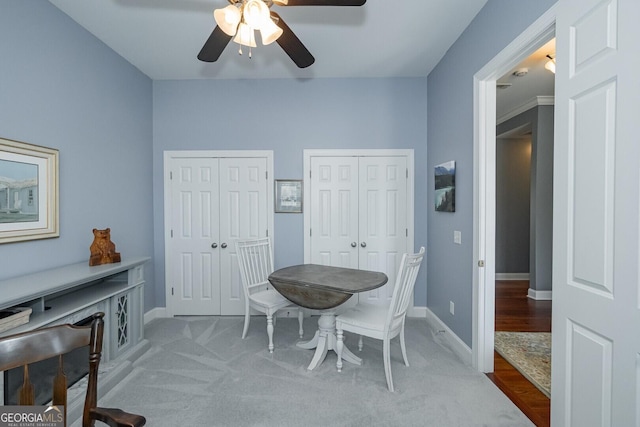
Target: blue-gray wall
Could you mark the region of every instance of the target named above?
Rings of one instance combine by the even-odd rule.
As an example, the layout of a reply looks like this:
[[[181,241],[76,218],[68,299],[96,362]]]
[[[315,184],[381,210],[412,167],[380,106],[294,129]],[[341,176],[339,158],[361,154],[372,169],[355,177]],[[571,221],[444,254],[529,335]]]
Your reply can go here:
[[[226,150],[233,149],[274,150],[275,179],[303,179],[303,149],[347,148],[376,149],[403,148],[415,150],[415,247],[427,246],[425,213],[427,193],[426,147],[427,79],[332,79],[298,80],[289,79],[265,80],[155,81],[153,85],[154,121],[154,203],[156,279],[159,285],[163,279],[164,261],[163,223],[163,151],[168,150]],[[303,215],[275,214],[275,263],[278,267],[303,263]],[[426,271],[421,271],[415,289],[415,306],[426,307]],[[156,293],[158,306],[165,306],[164,291]]]
[[[289,80],[185,81],[152,81],[49,3],[41,0],[8,0],[0,3],[0,96],[0,136],[60,149],[60,200],[61,238],[0,245],[0,279],[87,260],[92,239],[91,228],[111,227],[113,240],[123,255],[152,255],[155,261],[148,265],[145,310],[164,306],[162,151],[166,150],[217,149],[273,149],[276,178],[302,178],[302,149],[307,148],[415,148],[416,171],[415,246],[426,245],[425,194],[427,79]],[[302,215],[275,215],[278,266],[302,262]],[[426,306],[426,274],[424,270],[416,287],[415,305]]]
[[[151,256],[153,251],[152,204],[152,81],[48,2],[40,0],[3,0],[0,4],[0,137],[59,149],[60,238],[0,244],[0,279],[7,278],[78,262],[88,262],[90,245],[93,239],[92,229],[110,227],[112,239],[123,256]],[[149,288],[153,289],[153,269],[151,263],[146,269]],[[153,291],[146,297],[145,306],[149,308],[155,306]]]
[[[145,309],[164,305],[162,219],[162,151],[169,149],[272,149],[275,153],[276,178],[301,178],[303,148],[415,148],[416,169],[415,245],[428,247],[427,259],[416,287],[416,306],[426,305],[469,345],[471,341],[472,225],[472,122],[472,76],[555,2],[551,0],[490,0],[427,79],[292,80],[152,82],[45,0],[3,0],[0,5],[0,133],[2,137],[60,149],[60,238],[0,245],[0,279],[87,260],[92,228],[112,227],[112,237],[122,255],[153,255],[158,265],[150,264]],[[433,166],[448,160],[457,160],[456,214],[433,211]],[[278,265],[302,261],[302,218],[275,216],[276,238],[290,245],[280,245],[275,254]],[[453,245],[453,229],[462,231],[462,245]],[[456,302],[456,316],[449,316],[449,300]],[[246,111],[254,121],[241,120]]]
[[[456,213],[435,212],[432,206],[427,210],[429,254],[427,258],[427,304],[430,310],[451,328],[453,332],[470,347],[472,339],[472,274],[477,262],[473,257],[473,76],[525,29],[554,4],[553,0],[490,0],[484,7],[428,77],[428,131],[427,168],[433,176],[433,166],[451,160],[456,160]],[[453,244],[453,230],[462,231],[462,245]],[[433,178],[429,177],[429,199],[433,200],[434,191]],[[449,314],[449,300],[455,303],[455,315]]]
[[[526,205],[529,212],[529,237],[528,241],[529,249],[527,256],[528,270],[516,271],[512,272],[529,272],[529,288],[538,291],[550,291],[552,287],[552,250],[553,228],[553,162],[554,140],[554,107],[549,104],[535,107],[516,116],[498,125],[496,131],[498,135],[523,126],[529,126],[531,131],[531,145],[530,164],[531,176],[530,191],[527,192],[531,202]],[[502,272],[498,267],[498,259],[499,243],[496,241],[496,272]],[[496,239],[502,224],[496,223]],[[501,221],[497,210],[496,215],[496,222]],[[514,237],[513,230],[508,230]]]
[[[529,274],[530,248],[530,227],[531,141],[530,134],[528,138],[499,138],[496,142],[496,202],[495,213],[496,217],[495,226],[495,273],[512,273]]]

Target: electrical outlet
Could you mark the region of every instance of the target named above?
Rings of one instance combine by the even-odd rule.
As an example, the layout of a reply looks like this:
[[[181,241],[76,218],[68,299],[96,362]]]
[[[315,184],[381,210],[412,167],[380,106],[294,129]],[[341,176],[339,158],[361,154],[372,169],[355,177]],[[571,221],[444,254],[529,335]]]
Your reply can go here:
[[[453,315],[454,315],[455,310],[454,307],[454,302],[452,301],[450,301],[450,314]]]
[[[454,243],[457,244],[461,244],[461,231],[454,230]]]

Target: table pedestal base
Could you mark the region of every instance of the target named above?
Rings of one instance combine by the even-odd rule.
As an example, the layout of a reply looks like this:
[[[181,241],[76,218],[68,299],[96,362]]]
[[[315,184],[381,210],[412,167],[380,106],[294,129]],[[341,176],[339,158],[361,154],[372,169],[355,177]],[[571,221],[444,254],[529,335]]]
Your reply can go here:
[[[326,357],[328,350],[336,351],[336,331],[335,310],[325,310],[321,312],[318,322],[318,329],[312,339],[306,342],[298,342],[297,346],[304,349],[316,349],[312,360],[307,369],[312,370],[318,366]],[[362,359],[356,356],[345,346],[343,346],[342,355],[343,360],[359,365],[361,364]]]

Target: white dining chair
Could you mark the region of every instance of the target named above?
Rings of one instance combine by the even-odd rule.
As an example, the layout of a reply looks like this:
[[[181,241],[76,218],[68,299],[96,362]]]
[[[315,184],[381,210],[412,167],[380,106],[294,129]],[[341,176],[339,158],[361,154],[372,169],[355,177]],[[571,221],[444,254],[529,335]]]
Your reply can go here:
[[[265,314],[267,321],[267,331],[269,342],[268,347],[270,352],[274,352],[273,335],[275,321],[274,316],[279,309],[293,307],[298,308],[299,334],[301,339],[303,335],[303,319],[304,313],[299,307],[288,300],[272,287],[267,277],[273,272],[273,255],[270,238],[263,238],[240,241],[236,241],[236,246],[239,268],[245,296],[245,317],[242,338],[246,337],[248,330],[252,309]]]
[[[344,346],[344,331],[352,332],[360,335],[359,342],[359,349],[362,350],[362,335],[383,341],[383,358],[386,378],[389,391],[394,392],[390,361],[390,340],[399,335],[402,353],[405,365],[409,366],[406,350],[404,331],[405,318],[409,303],[412,299],[414,286],[421,262],[423,258],[425,249],[421,247],[420,252],[413,254],[404,254],[401,261],[394,287],[391,303],[388,307],[364,303],[360,303],[336,317],[337,351],[337,368],[340,373],[342,369],[342,354]]]

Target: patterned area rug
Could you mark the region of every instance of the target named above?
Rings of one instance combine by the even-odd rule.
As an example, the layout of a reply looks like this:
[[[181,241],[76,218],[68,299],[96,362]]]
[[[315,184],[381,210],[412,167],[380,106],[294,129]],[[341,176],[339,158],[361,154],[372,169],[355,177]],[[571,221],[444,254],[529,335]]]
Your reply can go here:
[[[495,350],[512,365],[548,397],[550,398],[551,368],[551,333],[535,332],[507,332],[497,331],[495,334]]]

